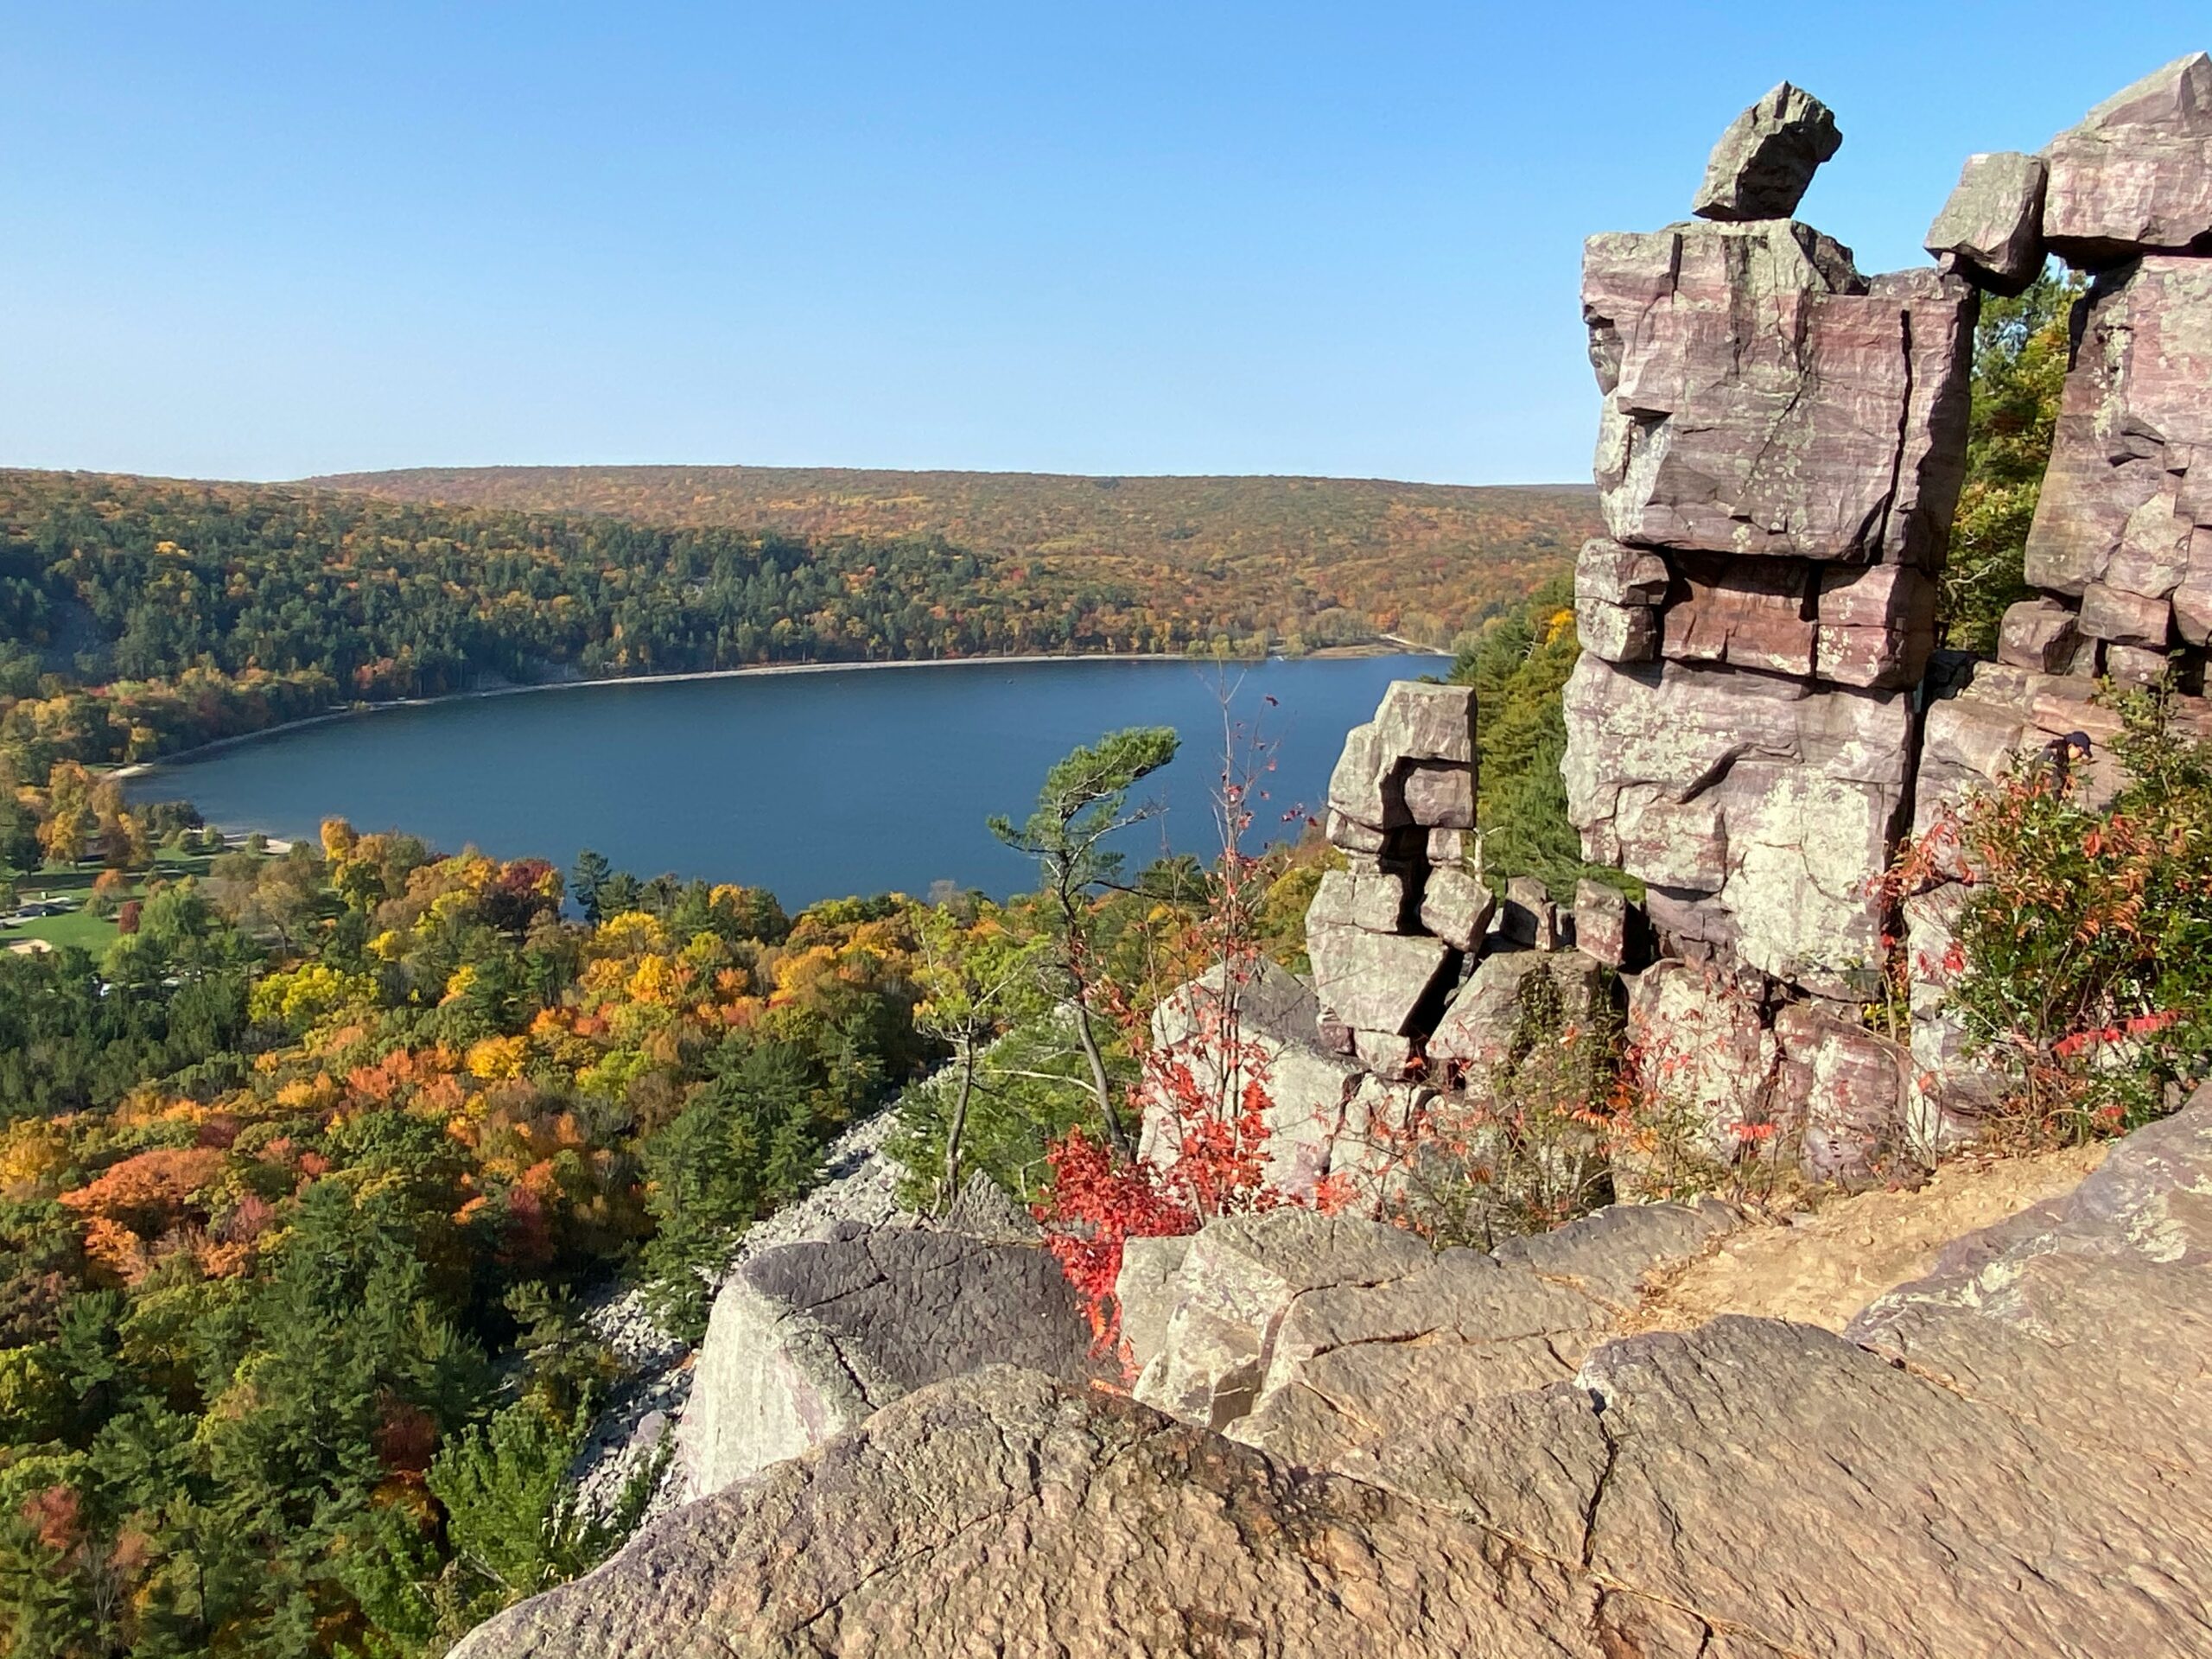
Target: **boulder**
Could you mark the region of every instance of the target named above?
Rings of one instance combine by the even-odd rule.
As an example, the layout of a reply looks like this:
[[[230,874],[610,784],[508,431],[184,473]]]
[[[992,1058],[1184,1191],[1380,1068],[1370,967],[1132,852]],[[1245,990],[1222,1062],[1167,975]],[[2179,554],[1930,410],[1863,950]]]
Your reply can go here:
[[[2039,597],[2016,603],[2006,610],[2000,624],[1997,658],[2002,663],[2044,673],[2065,673],[2074,665],[2082,643],[2075,610],[2049,597]]]
[[[1815,97],[1783,81],[1736,118],[1716,144],[1692,208],[1700,219],[1735,221],[1789,219],[1795,212],[1819,166],[1837,153],[1842,138],[1831,111]]]
[[[1420,908],[1420,922],[1426,930],[1461,952],[1478,950],[1495,906],[1495,898],[1482,880],[1461,868],[1442,867],[1430,872]]]
[[[1465,831],[1474,827],[1474,776],[1471,767],[1464,764],[1415,763],[1405,770],[1401,785],[1406,809],[1414,823],[1426,829],[1441,829]]]
[[[1250,1410],[1272,1357],[1273,1344],[1283,1314],[1296,1298],[1319,1286],[1395,1279],[1430,1260],[1429,1248],[1412,1235],[1379,1223],[1281,1211],[1216,1221],[1192,1240],[1162,1287],[1152,1287],[1161,1262],[1140,1258],[1132,1287],[1146,1315],[1135,1329],[1124,1324],[1123,1334],[1136,1375],[1135,1398],[1185,1419],[1218,1428]]]
[[[717,1294],[677,1438],[692,1495],[707,1495],[821,1444],[913,1389],[996,1362],[1014,1363],[1079,1383],[1103,1374],[1092,1356],[1090,1327],[1055,1260],[1039,1246],[987,1242],[948,1232],[846,1225],[826,1239],[793,1243],[747,1259]]]
[[[1308,923],[1308,944],[1320,1008],[1352,1030],[1400,1035],[1415,1035],[1415,1018],[1457,963],[1457,954],[1443,940],[1427,936],[1384,936],[1354,928]]]
[[[1915,715],[1907,693],[1810,686],[1772,675],[1676,662],[1629,670],[1585,655],[1572,673],[1563,697],[1568,742],[1563,766],[1570,813],[1591,862],[1621,868],[1649,884],[1652,922],[1681,949],[1732,952],[1762,972],[1820,995],[1848,1000],[1880,958],[1881,906],[1867,884],[1884,871],[1904,810]]]
[[[2055,138],[2045,150],[2050,172],[2044,211],[2044,235],[2051,249],[2077,265],[2092,270],[2115,264],[2145,252],[2204,252],[2212,250],[2212,58],[2201,51],[2168,64],[2096,107],[2080,124]]]
[[[1866,280],[1839,245],[1794,220],[1738,225],[1681,224],[1649,234],[1602,233],[1586,245],[1582,299],[1593,366],[1604,397],[1596,472],[1609,534],[1622,543],[1685,551],[1933,567],[1942,556],[1961,480],[1974,298],[1966,283],[1930,270]]]
[[[1325,872],[1308,909],[1309,925],[1358,929],[1387,935],[1397,931],[1405,900],[1405,885],[1402,877],[1393,873],[1346,869]]]
[[[1541,980],[1564,1024],[1586,1023],[1592,1010],[1609,993],[1611,974],[1605,965],[1577,950],[1530,950],[1495,953],[1484,957],[1448,1006],[1425,1047],[1433,1071],[1475,1084],[1510,1060],[1529,1011],[1531,981]]]
[[[1980,289],[2007,296],[2022,294],[2043,271],[2047,251],[2043,238],[2044,206],[2048,169],[2044,158],[2010,151],[1970,156],[1954,189],[1927,234],[1925,246],[1944,270],[1960,275]]]
[[[1573,912],[1574,944],[1577,949],[1597,962],[1617,970],[1629,965],[1637,941],[1631,939],[1632,910],[1624,893],[1609,883],[1583,878],[1578,881]]]
[[[1433,1254],[1411,1236],[1378,1224],[1285,1211],[1212,1222],[1176,1255],[1154,1246],[1125,1262],[1119,1295],[1141,1315],[1130,1350],[1141,1367],[1135,1398],[1306,1467],[1331,1467],[1351,1450],[1402,1432],[1464,1400],[1566,1379],[1584,1354],[1617,1329],[1645,1277],[1694,1258],[1737,1221],[1725,1205],[1620,1205],[1582,1217],[1552,1234],[1506,1242],[1493,1256],[1459,1248]]]
[[[2154,687],[2166,678],[2174,664],[2167,651],[2142,646],[2114,644],[2107,647],[2104,656],[2106,675],[2119,686]]]
[[[1474,699],[1471,689],[1401,680],[1390,684],[1374,721],[1382,751],[1402,760],[1471,766],[1474,760]]]
[[[1719,1165],[1732,1162],[1761,1126],[1772,1122],[1773,1095],[1782,1050],[1760,1005],[1737,986],[1710,969],[1680,961],[1659,961],[1629,982],[1627,1041],[1638,1053],[1640,1082],[1660,1115],[1685,1125],[1689,1138],[1685,1150]]]
[[[1795,1147],[1799,1167],[1815,1180],[1861,1181],[1887,1171],[1908,1146],[1909,1051],[1854,1021],[1802,1003],[1781,1008],[1774,1020],[1774,1033],[1781,1058],[1767,1108],[1786,1145]]]
[[[1558,912],[1548,888],[1539,878],[1524,875],[1509,878],[1504,901],[1499,911],[1499,934],[1506,944],[1541,951],[1554,950],[1559,943]]]

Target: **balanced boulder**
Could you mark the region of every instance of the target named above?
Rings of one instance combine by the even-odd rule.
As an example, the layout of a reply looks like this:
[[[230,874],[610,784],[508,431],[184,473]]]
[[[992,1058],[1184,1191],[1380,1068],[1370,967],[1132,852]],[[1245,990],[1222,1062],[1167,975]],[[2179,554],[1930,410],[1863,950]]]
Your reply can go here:
[[[1701,218],[1726,221],[1787,219],[1795,213],[1819,166],[1837,153],[1842,139],[1832,112],[1817,99],[1785,81],[1778,85],[1732,122],[1712,154],[1692,209]]]

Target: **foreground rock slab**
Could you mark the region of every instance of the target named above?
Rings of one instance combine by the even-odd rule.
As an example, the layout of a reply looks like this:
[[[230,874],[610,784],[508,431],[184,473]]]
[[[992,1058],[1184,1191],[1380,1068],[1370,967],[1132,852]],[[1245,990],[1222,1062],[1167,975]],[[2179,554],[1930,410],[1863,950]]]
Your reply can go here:
[[[1118,1397],[1068,1389],[1030,1373],[996,1368],[912,1395],[835,1444],[659,1522],[594,1574],[501,1614],[454,1649],[457,1659],[752,1659],[752,1656],[1007,1656],[1010,1659],[1090,1659],[1141,1655],[1330,1655],[1351,1659],[1463,1659],[1472,1654],[1606,1659],[1629,1654],[1766,1655],[1765,1647],[1719,1640],[1693,1615],[1618,1592],[1475,1524],[1353,1481],[1290,1473],[1255,1452]]]

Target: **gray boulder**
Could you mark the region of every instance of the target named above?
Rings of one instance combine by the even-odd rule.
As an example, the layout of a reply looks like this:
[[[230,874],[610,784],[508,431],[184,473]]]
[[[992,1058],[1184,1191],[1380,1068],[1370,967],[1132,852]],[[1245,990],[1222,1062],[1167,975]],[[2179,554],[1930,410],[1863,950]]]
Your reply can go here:
[[[1700,218],[1725,221],[1788,219],[1795,213],[1819,166],[1837,152],[1842,139],[1831,111],[1813,96],[1783,81],[1736,118],[1715,146],[1692,208]]]
[[[2081,640],[2076,613],[2071,607],[2044,595],[2016,603],[2005,611],[2000,625],[1997,659],[2001,663],[2044,673],[2065,673],[2072,669],[2079,654]]]
[[[1086,1320],[1057,1263],[1040,1246],[985,1242],[946,1231],[841,1227],[829,1239],[790,1244],[745,1260],[717,1295],[677,1436],[690,1494],[708,1495],[821,1444],[916,1388],[996,1363],[1015,1363],[1078,1382],[1102,1375]]]
[[[2047,253],[2042,232],[2048,168],[2044,159],[2012,151],[1970,156],[1956,186],[1929,231],[1924,246],[1945,270],[1956,273],[1986,290],[2009,296],[2022,293],[2043,270]]]
[[[1457,991],[1426,1047],[1436,1075],[1477,1085],[1509,1060],[1516,1038],[1523,1023],[1532,981],[1547,986],[1566,1023],[1587,1023],[1591,1012],[1608,993],[1612,971],[1579,950],[1529,950],[1497,952],[1484,957],[1468,982]]]
[[[1433,869],[1427,879],[1419,912],[1421,925],[1428,931],[1462,952],[1478,950],[1496,905],[1494,896],[1485,883],[1465,868],[1447,867]]]
[[[1439,987],[1457,954],[1441,939],[1424,935],[1386,935],[1308,920],[1308,944],[1321,1008],[1353,1030],[1401,1036],[1416,1035],[1417,1016]]]

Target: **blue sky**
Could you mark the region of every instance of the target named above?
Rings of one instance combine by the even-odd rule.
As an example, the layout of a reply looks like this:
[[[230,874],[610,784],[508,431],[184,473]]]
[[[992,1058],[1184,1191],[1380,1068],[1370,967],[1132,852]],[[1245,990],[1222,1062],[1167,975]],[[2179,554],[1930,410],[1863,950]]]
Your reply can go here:
[[[961,3],[254,5],[1,3],[8,67],[0,118],[0,463],[258,479],[417,463],[715,461],[1131,473],[1314,473],[1486,483],[1585,477],[1595,409],[1574,300],[1580,238],[1680,218],[1719,129],[1773,81],[1793,79],[1834,105],[1847,138],[1802,210],[1878,270],[1920,260],[1917,240],[1970,150],[2037,147],[2121,84],[2212,39],[2205,6],[2131,0],[2123,27],[2062,4],[1481,4]]]

